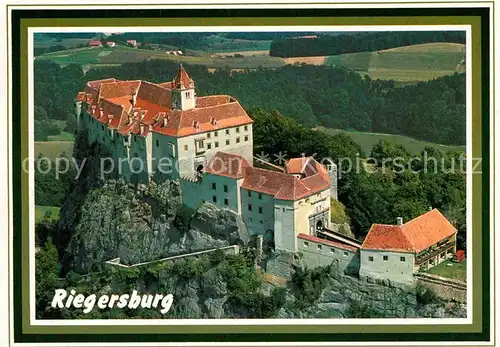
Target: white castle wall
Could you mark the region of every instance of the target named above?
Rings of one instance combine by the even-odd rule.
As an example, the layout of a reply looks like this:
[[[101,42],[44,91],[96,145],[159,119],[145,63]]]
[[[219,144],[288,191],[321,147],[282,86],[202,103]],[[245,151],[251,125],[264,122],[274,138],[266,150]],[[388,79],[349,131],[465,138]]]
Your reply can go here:
[[[250,235],[263,235],[267,238],[272,238],[272,231],[274,230],[275,218],[274,212],[275,200],[273,196],[244,189],[241,189],[241,205],[242,217],[248,228]]]
[[[409,253],[389,251],[367,250],[362,249],[360,253],[360,277],[368,277],[374,279],[388,279],[392,281],[403,283],[413,283],[414,279],[413,275],[414,269],[414,254]],[[383,260],[385,255],[388,260]],[[371,256],[373,260],[369,260]],[[401,261],[403,257],[405,261]]]
[[[275,217],[274,232],[275,246],[276,248],[295,252],[297,251],[297,239],[295,233],[295,209],[293,201],[275,200],[274,213]]]
[[[311,268],[333,265],[338,266],[339,270],[348,274],[357,274],[360,266],[359,251],[353,251],[329,245],[322,244],[323,243],[297,238],[298,251],[302,253],[302,260],[306,267]]]

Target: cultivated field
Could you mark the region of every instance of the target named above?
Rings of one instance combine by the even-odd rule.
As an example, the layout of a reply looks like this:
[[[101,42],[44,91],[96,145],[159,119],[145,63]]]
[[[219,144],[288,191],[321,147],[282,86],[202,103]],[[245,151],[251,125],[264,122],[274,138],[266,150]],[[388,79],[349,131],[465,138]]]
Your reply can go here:
[[[329,56],[326,61],[326,65],[343,66],[355,70],[363,75],[368,75],[373,79],[391,79],[402,82],[421,81],[428,80],[462,71],[463,68],[461,64],[464,56],[464,45],[452,43],[429,43],[395,48],[374,52],[363,52],[333,56]]]
[[[228,51],[212,53],[211,56],[213,56],[217,57],[231,55],[238,54],[242,55],[246,57],[251,56],[262,56],[260,55],[268,56],[269,54],[269,50],[247,50],[243,51]]]
[[[302,57],[286,58],[284,59],[287,65],[288,64],[293,64],[297,63],[302,64],[302,63],[306,64],[315,65],[324,65],[327,58],[327,56],[312,56],[310,57]]]
[[[118,65],[125,63],[156,59],[162,59],[180,63],[204,65],[213,68],[221,67],[238,68],[256,68],[260,66],[266,68],[276,68],[286,64],[284,59],[275,57],[271,57],[260,50],[256,51],[244,51],[245,54],[241,53],[245,57],[226,57],[224,56],[236,53],[235,51],[223,53],[210,54],[203,52],[197,52],[197,56],[191,55],[176,56],[167,54],[163,52],[133,48],[125,46],[117,46],[113,48],[80,48],[44,54],[37,57],[37,60],[50,60],[62,65],[74,63],[95,67]]]
[[[48,141],[44,142],[35,142],[35,158],[38,158],[39,154],[52,160],[62,156],[63,153],[67,157],[72,156],[73,150],[73,141]]]
[[[336,129],[329,129],[320,127],[317,129],[332,134],[336,134],[340,132],[343,132],[351,137],[353,141],[360,145],[363,151],[366,155],[370,154],[373,146],[381,140],[387,140],[403,146],[411,153],[419,153],[427,146],[434,147],[444,152],[453,151],[465,151],[465,146],[449,146],[418,140],[402,135],[382,134],[378,133],[358,132],[354,132]]]

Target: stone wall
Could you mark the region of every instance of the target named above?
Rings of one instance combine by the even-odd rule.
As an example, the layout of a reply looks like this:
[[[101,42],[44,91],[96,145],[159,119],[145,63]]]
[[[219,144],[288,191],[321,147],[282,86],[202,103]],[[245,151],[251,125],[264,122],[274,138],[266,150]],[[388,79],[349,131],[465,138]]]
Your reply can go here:
[[[302,254],[302,261],[305,266],[309,268],[314,268],[320,266],[325,266],[334,265],[342,273],[357,275],[359,271],[360,262],[359,255],[359,251],[355,251],[308,240],[297,238],[298,249]]]
[[[456,280],[445,278],[435,275],[423,273],[418,273],[414,275],[416,279],[417,284],[422,285],[430,289],[439,297],[445,300],[450,301],[456,301],[464,304],[467,300],[467,287],[466,283]]]
[[[116,258],[105,262],[105,266],[110,267],[130,268],[134,268],[149,265],[172,262],[188,258],[196,258],[202,255],[211,253],[220,250],[227,254],[238,254],[240,248],[236,245],[232,245],[230,246],[218,248],[202,251],[185,254],[174,256],[152,261],[139,263],[131,265],[120,264],[120,258]]]

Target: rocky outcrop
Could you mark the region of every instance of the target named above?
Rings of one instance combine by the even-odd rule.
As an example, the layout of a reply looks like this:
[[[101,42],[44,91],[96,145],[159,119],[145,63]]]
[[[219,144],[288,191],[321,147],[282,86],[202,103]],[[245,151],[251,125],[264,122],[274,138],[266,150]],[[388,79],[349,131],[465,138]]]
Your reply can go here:
[[[65,225],[65,228],[73,230],[68,249],[73,257],[73,268],[78,272],[86,272],[99,268],[103,262],[118,256],[123,264],[131,264],[158,259],[174,255],[222,247],[248,240],[246,229],[241,227],[242,221],[234,213],[219,210],[213,205],[205,204],[194,214],[187,229],[176,227],[176,214],[182,206],[179,189],[177,182],[167,181],[160,184],[139,185],[135,186],[126,183],[123,179],[105,181],[101,187],[91,189],[84,198],[78,221],[73,225]]]

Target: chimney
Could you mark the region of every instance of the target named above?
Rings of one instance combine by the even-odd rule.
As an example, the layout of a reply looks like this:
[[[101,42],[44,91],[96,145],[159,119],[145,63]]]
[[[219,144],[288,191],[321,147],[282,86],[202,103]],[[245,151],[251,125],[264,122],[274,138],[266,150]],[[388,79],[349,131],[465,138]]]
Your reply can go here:
[[[401,217],[397,217],[397,225],[402,225],[403,223],[403,218]]]
[[[433,210],[432,206],[429,206],[429,211],[432,211]]]

